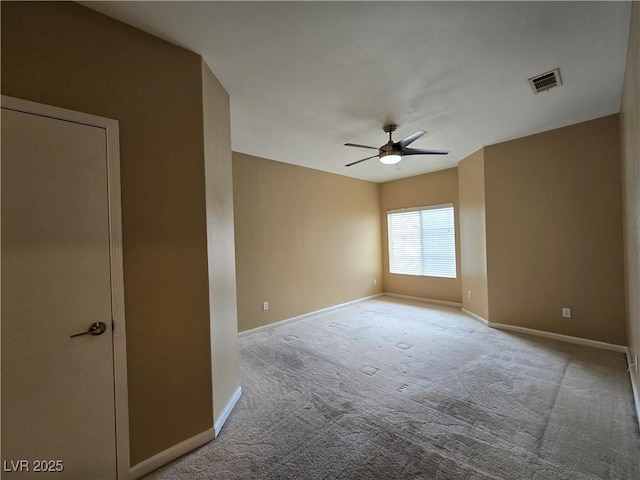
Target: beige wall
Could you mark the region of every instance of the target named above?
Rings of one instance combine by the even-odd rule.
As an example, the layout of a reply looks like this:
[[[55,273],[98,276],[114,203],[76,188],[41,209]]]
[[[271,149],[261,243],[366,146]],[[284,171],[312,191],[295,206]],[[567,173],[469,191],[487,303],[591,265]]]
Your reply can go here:
[[[490,321],[514,325],[622,345],[626,345],[624,279],[622,252],[622,217],[619,118],[615,115],[487,147],[484,151],[489,308]],[[562,318],[562,307],[572,307],[573,319]]]
[[[458,192],[458,178],[457,167],[437,172],[411,177],[380,184],[380,211],[382,231],[382,252],[384,288],[385,292],[437,300],[456,302],[461,302],[460,247],[460,234]],[[387,211],[401,208],[441,204],[453,202],[455,210],[457,274],[455,279],[393,274],[389,273],[388,252]]]
[[[463,308],[487,320],[489,320],[486,247],[485,190],[484,165],[484,148],[460,161],[458,167],[460,234],[460,255]]]
[[[629,347],[632,359],[640,357],[640,2],[632,2],[630,34],[621,110],[621,135],[623,166],[624,211],[625,259]],[[640,385],[639,367],[635,368],[636,384]]]
[[[203,136],[202,73],[201,57],[74,3],[2,2],[2,94],[120,120],[125,300],[128,365],[131,459],[134,464],[212,427],[212,401],[207,233]]]
[[[380,220],[378,210],[378,188],[376,184],[233,152],[233,182],[239,331],[243,331],[381,292],[380,239]],[[269,301],[269,310],[263,311],[264,301]]]
[[[239,386],[237,338],[237,319],[233,203],[233,193],[229,96],[203,60],[202,64],[204,144],[206,181],[206,201],[209,273],[209,299],[211,328],[211,352],[213,383],[213,408],[214,422],[218,420],[224,408]]]

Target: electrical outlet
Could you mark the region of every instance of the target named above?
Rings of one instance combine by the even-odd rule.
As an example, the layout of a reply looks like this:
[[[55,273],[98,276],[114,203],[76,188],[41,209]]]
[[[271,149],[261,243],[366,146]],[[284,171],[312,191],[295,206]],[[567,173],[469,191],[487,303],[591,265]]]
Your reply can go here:
[[[377,284],[377,279],[374,278],[373,281],[373,286],[376,286]]]
[[[269,309],[269,302],[267,301],[266,300],[263,304],[263,310],[265,310],[265,311]]]
[[[563,318],[570,318],[572,317],[571,310],[570,308],[564,307],[562,309],[562,314]]]

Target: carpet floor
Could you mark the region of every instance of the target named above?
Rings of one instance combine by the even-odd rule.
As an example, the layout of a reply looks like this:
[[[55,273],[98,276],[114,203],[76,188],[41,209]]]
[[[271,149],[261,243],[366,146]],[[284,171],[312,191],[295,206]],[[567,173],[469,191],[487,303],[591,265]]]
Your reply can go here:
[[[217,439],[145,477],[149,480],[223,479],[227,480],[318,479],[494,479],[499,480],[640,479],[640,436],[624,354],[491,329],[454,309],[381,297],[244,336],[239,339],[241,384],[244,392]]]

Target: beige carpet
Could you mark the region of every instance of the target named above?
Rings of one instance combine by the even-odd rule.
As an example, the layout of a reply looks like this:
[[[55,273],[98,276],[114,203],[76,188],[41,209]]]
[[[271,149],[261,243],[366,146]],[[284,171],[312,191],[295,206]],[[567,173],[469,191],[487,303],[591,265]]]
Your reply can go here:
[[[640,479],[640,441],[624,354],[489,329],[455,309],[382,297],[240,338],[241,383],[244,393],[217,440],[149,475],[146,480],[205,479],[300,479],[550,479]]]

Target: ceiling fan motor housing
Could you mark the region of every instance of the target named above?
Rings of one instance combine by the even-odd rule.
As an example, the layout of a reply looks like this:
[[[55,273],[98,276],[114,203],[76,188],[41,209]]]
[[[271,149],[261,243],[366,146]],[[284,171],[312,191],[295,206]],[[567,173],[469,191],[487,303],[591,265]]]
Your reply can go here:
[[[398,144],[394,143],[392,139],[392,134],[397,128],[397,124],[388,124],[383,127],[384,131],[389,134],[389,140],[386,144],[379,148],[379,156],[381,160],[385,157],[391,155],[398,156],[402,157],[402,152],[400,148],[397,148]]]
[[[379,148],[379,152],[380,156],[393,155],[393,154],[397,155],[401,155],[401,151],[395,147],[397,147],[397,146],[394,142],[390,140],[388,143]]]

